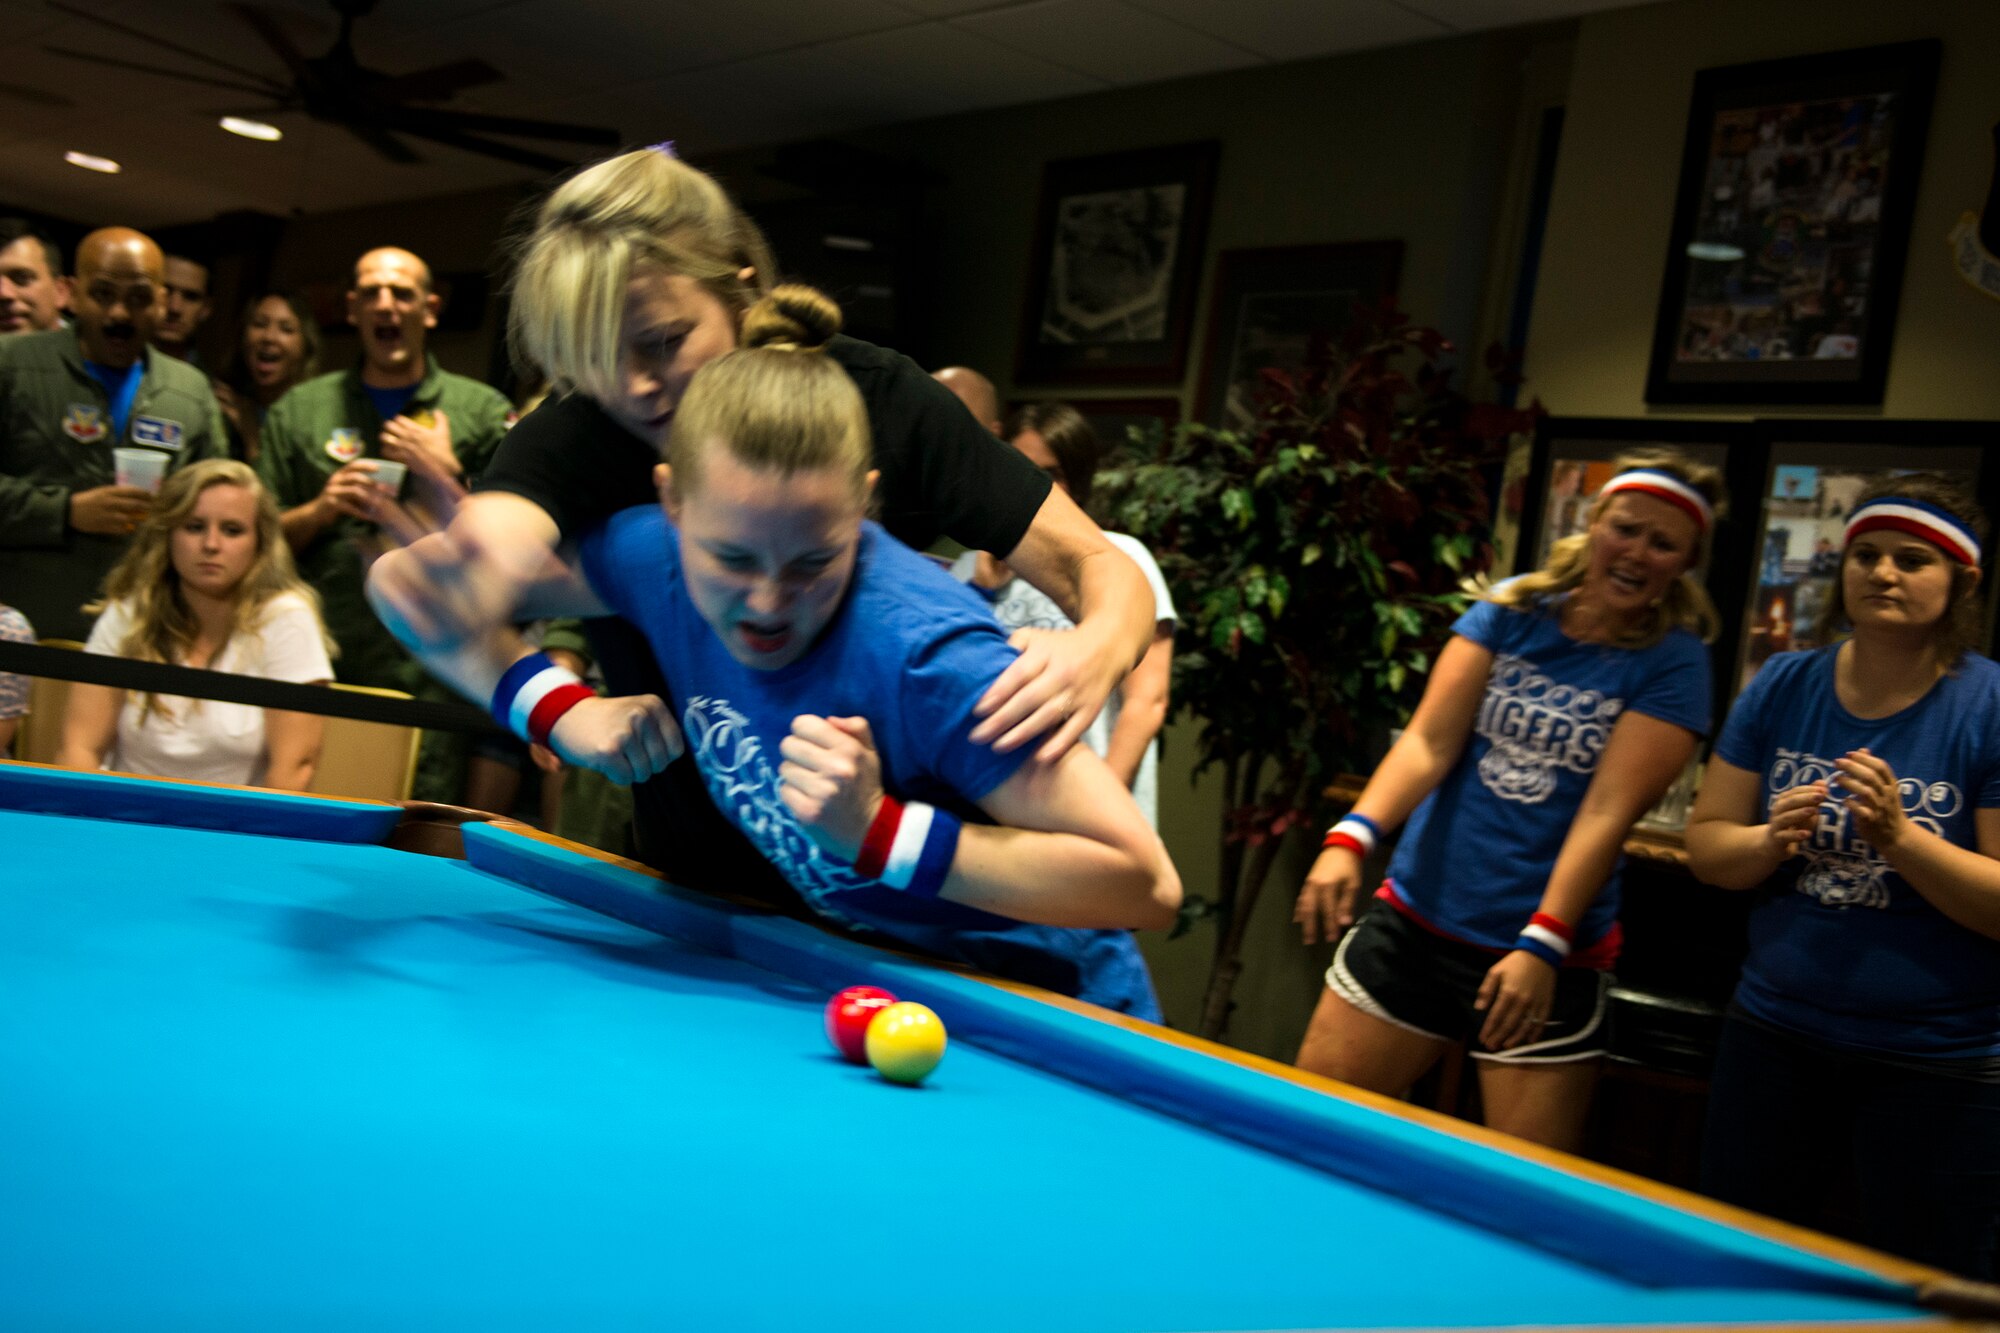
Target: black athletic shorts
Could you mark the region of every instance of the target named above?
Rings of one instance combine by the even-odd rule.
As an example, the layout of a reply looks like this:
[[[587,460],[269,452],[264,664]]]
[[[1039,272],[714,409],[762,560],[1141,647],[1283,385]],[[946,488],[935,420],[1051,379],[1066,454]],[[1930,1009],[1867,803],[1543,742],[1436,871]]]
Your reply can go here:
[[[1326,983],[1346,1001],[1374,1017],[1425,1036],[1466,1044],[1474,1058],[1516,1064],[1563,1063],[1598,1057],[1606,1050],[1608,993],[1613,980],[1609,972],[1580,967],[1559,968],[1555,998],[1543,1036],[1500,1053],[1489,1050],[1478,1039],[1485,1015],[1473,1007],[1481,982],[1500,956],[1488,950],[1442,936],[1405,917],[1378,897],[1339,943]]]

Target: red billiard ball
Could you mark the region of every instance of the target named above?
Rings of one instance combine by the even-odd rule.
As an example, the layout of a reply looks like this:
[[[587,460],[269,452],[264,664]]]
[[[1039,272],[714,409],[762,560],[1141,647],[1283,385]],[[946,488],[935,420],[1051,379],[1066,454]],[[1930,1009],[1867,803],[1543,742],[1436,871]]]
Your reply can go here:
[[[866,985],[845,988],[832,997],[825,1008],[825,1030],[830,1041],[845,1059],[854,1064],[867,1064],[866,1035],[870,1023],[879,1012],[897,1002],[896,997],[885,989]]]

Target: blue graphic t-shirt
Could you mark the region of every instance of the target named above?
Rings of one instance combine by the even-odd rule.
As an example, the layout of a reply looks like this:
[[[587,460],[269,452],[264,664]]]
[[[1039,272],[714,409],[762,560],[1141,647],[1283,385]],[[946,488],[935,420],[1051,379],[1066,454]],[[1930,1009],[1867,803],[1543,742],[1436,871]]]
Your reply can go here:
[[[693,606],[682,578],[679,536],[656,505],[619,513],[582,541],[582,569],[597,595],[644,632],[678,698],[688,750],[717,806],[818,912],[835,921],[994,973],[1153,1020],[1159,1013],[1143,960],[1130,933],[1023,923],[943,900],[919,898],[857,875],[851,866],[822,852],[778,795],[779,748],[798,714],[867,717],[880,757],[884,788],[901,799],[929,802],[972,822],[988,822],[974,804],[1014,774],[1032,747],[1003,755],[969,741],[975,703],[1016,656],[985,603],[937,565],[865,522],[853,578],[843,603],[811,648],[795,664],[770,672],[739,664]]]
[[[1883,719],[1859,719],[1840,704],[1834,687],[1837,647],[1771,657],[1737,699],[1715,748],[1719,759],[1764,778],[1761,821],[1774,794],[1817,779],[1836,782],[1803,853],[1784,862],[1751,915],[1749,951],[1735,999],[1750,1017],[1846,1047],[1938,1057],[2000,1055],[2000,943],[1953,922],[1916,891],[1855,831],[1840,798],[1834,762],[1864,746],[1895,770],[1906,815],[1913,823],[1962,847],[1977,848],[1975,810],[2000,807],[2000,666],[1972,654],[1912,706]]]
[[[1472,734],[1456,765],[1408,821],[1389,869],[1390,889],[1403,906],[1443,934],[1490,949],[1509,949],[1538,906],[1557,857],[1618,718],[1631,710],[1705,735],[1710,723],[1711,683],[1707,650],[1693,634],[1676,629],[1651,648],[1629,649],[1575,640],[1561,630],[1557,609],[1515,609],[1482,600],[1460,617],[1452,632],[1492,651],[1494,658]],[[1575,931],[1576,961],[1608,964],[1609,958],[1588,953],[1600,941],[1615,946],[1620,873],[1616,868]]]

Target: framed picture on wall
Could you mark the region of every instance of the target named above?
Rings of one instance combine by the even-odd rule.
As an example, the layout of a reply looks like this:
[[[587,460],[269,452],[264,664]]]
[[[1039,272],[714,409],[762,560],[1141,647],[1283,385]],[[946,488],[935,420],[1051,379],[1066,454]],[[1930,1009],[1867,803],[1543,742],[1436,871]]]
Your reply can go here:
[[[1937,40],[1922,41],[1702,71],[1696,77],[1646,391],[1649,403],[1879,403],[1882,397],[1941,48]]]
[[[1792,420],[1761,423],[1769,438],[1755,512],[1744,517],[1752,525],[1754,546],[1741,612],[1729,695],[1739,692],[1774,653],[1820,647],[1838,637],[1841,627],[1820,623],[1840,577],[1845,525],[1864,486],[1911,471],[1938,472],[1968,487],[1991,515],[2000,487],[2000,469],[1985,465],[1981,437],[1991,426],[1949,422],[1816,422]],[[1986,589],[1989,627],[1994,596]]]
[[[1218,257],[1195,420],[1222,429],[1245,429],[1255,421],[1258,380],[1262,371],[1300,369],[1316,340],[1337,339],[1347,328],[1357,307],[1375,303],[1396,292],[1402,257],[1401,241],[1228,250]]]
[[[1189,333],[1219,152],[1218,143],[1204,142],[1052,162],[1045,168],[1023,318],[1016,379],[1025,383],[1177,383],[1184,377]]]

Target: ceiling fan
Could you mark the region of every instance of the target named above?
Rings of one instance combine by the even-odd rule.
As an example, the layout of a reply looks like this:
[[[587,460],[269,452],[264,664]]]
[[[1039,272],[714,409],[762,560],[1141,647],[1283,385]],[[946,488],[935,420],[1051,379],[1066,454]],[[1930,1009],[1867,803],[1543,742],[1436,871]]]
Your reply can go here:
[[[247,3],[228,3],[222,6],[251,28],[285,65],[290,81],[253,70],[56,0],[48,0],[50,9],[144,41],[152,46],[237,76],[231,80],[51,45],[43,49],[59,56],[272,99],[273,105],[215,113],[255,117],[296,111],[347,130],[391,162],[414,163],[424,160],[403,138],[412,137],[545,171],[566,170],[575,163],[489,137],[493,134],[611,148],[622,141],[615,129],[448,110],[418,104],[444,101],[461,91],[502,80],[504,75],[479,59],[464,59],[405,74],[388,75],[362,67],[351,43],[354,23],[375,9],[376,0],[329,0],[340,16],[339,37],[327,52],[314,58],[303,55],[269,12]]]

